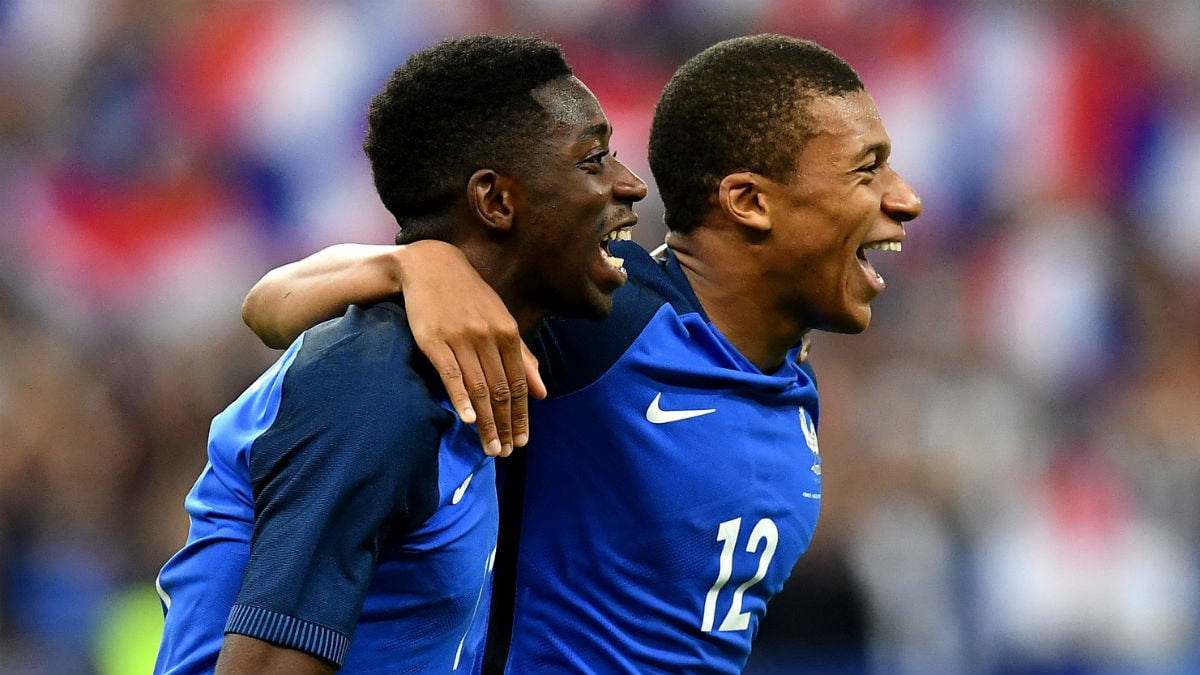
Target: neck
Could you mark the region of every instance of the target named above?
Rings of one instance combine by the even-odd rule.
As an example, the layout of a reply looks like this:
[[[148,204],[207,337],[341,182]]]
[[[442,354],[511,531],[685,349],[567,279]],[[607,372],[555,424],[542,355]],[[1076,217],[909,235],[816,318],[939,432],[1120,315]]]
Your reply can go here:
[[[735,229],[703,224],[687,235],[669,233],[667,240],[694,292],[712,323],[737,350],[762,372],[771,372],[783,365],[789,351],[800,342],[808,330],[779,309],[771,287],[756,262],[756,244],[745,241]]]
[[[522,272],[517,265],[512,264],[511,257],[504,248],[493,244],[480,246],[465,245],[461,247],[467,258],[486,284],[492,288],[516,322],[520,336],[527,339],[535,335],[543,320],[547,315],[547,310],[526,292],[522,284]]]
[[[533,307],[527,303],[523,304],[511,298],[511,294],[501,293],[500,296],[516,321],[520,335],[523,339],[528,340],[536,336],[537,332],[548,313],[539,307]]]
[[[495,230],[480,223],[465,199],[454,202],[448,210],[434,217],[443,220],[433,227],[448,234],[444,241],[458,248],[483,281],[494,291],[516,323],[520,335],[526,339],[535,336],[548,311],[538,299],[530,296],[526,288],[526,271],[519,262],[525,259],[513,246],[513,239],[510,232]],[[495,309],[490,303],[475,304],[476,312],[491,320],[496,316]]]

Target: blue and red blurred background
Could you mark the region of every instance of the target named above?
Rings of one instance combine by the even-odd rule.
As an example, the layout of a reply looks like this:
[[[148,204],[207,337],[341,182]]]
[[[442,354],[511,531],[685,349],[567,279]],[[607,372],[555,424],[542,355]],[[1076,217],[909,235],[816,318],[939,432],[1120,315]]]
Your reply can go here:
[[[846,57],[862,74],[894,139],[893,163],[924,197],[925,213],[911,225],[903,254],[876,256],[889,285],[866,335],[816,337],[812,357],[823,391],[824,513],[811,549],[768,614],[747,673],[833,675],[1169,675],[1200,672],[1200,116],[1200,5],[1194,0],[843,0],[352,0],[342,1],[0,0],[0,673],[125,675],[146,670],[157,642],[155,572],[186,536],[182,497],[203,465],[207,422],[275,357],[239,321],[244,292],[266,269],[338,241],[390,242],[395,226],[376,199],[360,147],[367,101],[405,56],[443,37],[479,32],[535,32],[559,41],[616,126],[613,147],[652,185],[636,238],[648,247],[662,242],[661,211],[644,157],[650,117],[661,87],[680,62],[718,39],[766,30],[816,39]]]

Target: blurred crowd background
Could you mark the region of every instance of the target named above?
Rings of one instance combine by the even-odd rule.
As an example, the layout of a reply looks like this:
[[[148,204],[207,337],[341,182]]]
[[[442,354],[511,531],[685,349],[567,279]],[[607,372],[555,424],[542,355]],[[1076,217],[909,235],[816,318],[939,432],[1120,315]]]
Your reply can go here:
[[[889,285],[866,335],[816,337],[811,357],[821,382],[825,504],[815,541],[763,622],[750,675],[1182,675],[1200,672],[1200,40],[1200,4],[1193,0],[726,0],[346,0],[342,1],[0,0],[0,673],[129,675],[149,671],[161,620],[153,579],[186,535],[183,496],[204,464],[207,422],[275,358],[239,321],[240,301],[254,280],[271,267],[338,241],[390,242],[395,226],[377,200],[359,147],[367,101],[405,56],[439,38],[476,32],[535,32],[559,41],[616,126],[614,149],[652,185],[636,238],[649,248],[662,241],[661,213],[645,158],[648,124],[660,89],[680,62],[718,39],[767,30],[816,39],[841,54],[862,73],[894,140],[893,162],[923,196],[925,215],[910,226],[903,254],[874,256]]]

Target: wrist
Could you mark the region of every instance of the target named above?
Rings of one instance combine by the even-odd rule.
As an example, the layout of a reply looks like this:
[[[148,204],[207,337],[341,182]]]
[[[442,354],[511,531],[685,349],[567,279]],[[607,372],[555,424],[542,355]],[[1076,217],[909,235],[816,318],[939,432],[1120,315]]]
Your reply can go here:
[[[458,269],[469,264],[461,250],[449,243],[437,240],[421,240],[412,243],[391,247],[386,255],[385,272],[390,282],[394,284],[393,293],[402,293],[410,281],[418,282],[422,280],[432,279],[437,272],[449,268]]]
[[[371,257],[371,264],[377,271],[377,278],[381,279],[384,284],[385,295],[389,297],[402,294],[405,284],[405,272],[411,265],[411,259],[413,252],[409,245],[386,246],[378,255]]]

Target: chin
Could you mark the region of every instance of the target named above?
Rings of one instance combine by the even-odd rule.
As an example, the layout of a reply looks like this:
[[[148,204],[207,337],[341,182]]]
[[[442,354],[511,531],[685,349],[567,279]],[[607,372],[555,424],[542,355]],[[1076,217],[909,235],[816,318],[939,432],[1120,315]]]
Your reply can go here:
[[[584,311],[579,314],[580,317],[597,321],[605,319],[611,314],[613,307],[612,295],[604,295],[604,296],[589,303]]]
[[[593,291],[577,302],[555,313],[559,316],[599,321],[606,318],[611,314],[613,307],[612,295],[593,289]]]
[[[816,329],[828,332],[853,335],[862,333],[867,329],[871,321],[871,313],[868,305],[865,312],[854,314],[853,313],[836,319],[828,320],[815,326]]]
[[[601,320],[606,318],[612,313],[614,304],[614,295],[625,283],[620,283],[613,286],[590,283],[584,296],[587,309],[583,316],[595,320]]]

